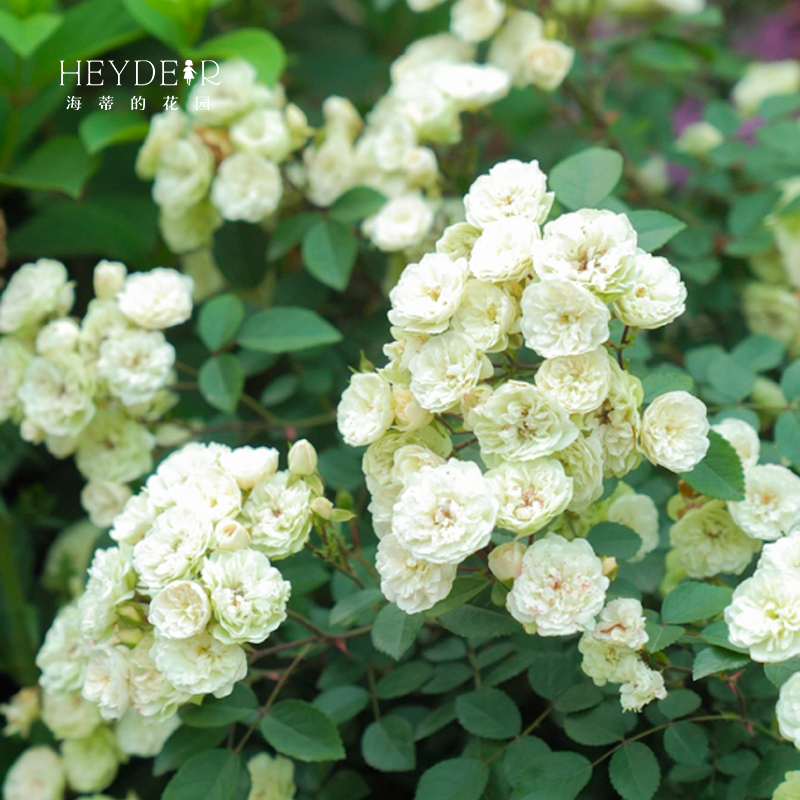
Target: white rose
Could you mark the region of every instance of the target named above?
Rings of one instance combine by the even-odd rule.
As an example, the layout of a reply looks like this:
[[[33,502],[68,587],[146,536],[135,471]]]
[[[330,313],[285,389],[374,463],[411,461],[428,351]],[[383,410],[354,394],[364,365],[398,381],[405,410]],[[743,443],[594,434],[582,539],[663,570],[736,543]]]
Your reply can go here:
[[[451,9],[450,30],[454,35],[463,40],[472,43],[480,42],[490,37],[495,32],[502,22],[506,12],[506,5],[500,0],[458,0]]]
[[[182,110],[174,109],[155,114],[150,120],[150,127],[146,138],[138,152],[135,165],[136,175],[145,181],[154,178],[160,162],[162,152],[167,145],[183,137],[187,130],[189,123],[189,117]]]
[[[721,500],[712,500],[699,507],[687,510],[683,515],[670,529],[670,542],[679,552],[681,565],[688,575],[695,578],[711,577],[721,573],[728,574],[741,574],[751,562],[753,554],[759,550],[761,542],[745,535],[736,525],[725,507],[725,502]]]
[[[383,205],[378,212],[365,220],[362,228],[365,235],[383,252],[395,252],[409,248],[421,243],[432,227],[434,219],[434,213],[431,204],[418,193],[409,193],[393,198]]]
[[[14,272],[0,297],[0,333],[13,333],[24,328],[30,328],[40,324],[47,318],[53,316],[63,316],[71,309],[74,299],[74,284],[68,281],[67,270],[61,262],[50,259],[43,258],[33,263],[27,263]]]
[[[44,690],[57,694],[73,693],[81,690],[88,657],[88,646],[84,641],[80,631],[80,614],[77,604],[73,602],[59,610],[45,637],[44,642],[36,657],[36,664],[42,673],[38,681]]]
[[[175,209],[193,206],[205,197],[211,185],[215,164],[213,154],[198,135],[191,134],[186,137],[167,143],[162,150],[152,189],[152,198],[157,205]]]
[[[214,523],[226,518],[235,516],[239,513],[242,503],[242,493],[235,479],[229,472],[218,466],[211,466],[204,468],[198,468],[185,480],[180,489],[180,502]]]
[[[75,350],[79,341],[80,331],[78,323],[70,318],[60,318],[47,323],[38,333],[35,340],[35,349],[38,355],[47,356],[59,353],[67,353]]]
[[[111,784],[116,776],[120,761],[120,752],[113,732],[108,727],[99,727],[89,736],[82,739],[70,739],[63,742],[61,748],[62,761],[69,787],[76,792],[95,792],[103,790]]]
[[[707,155],[710,151],[723,143],[725,139],[724,135],[712,124],[704,120],[688,124],[681,132],[674,144],[676,150],[700,157]]]
[[[159,754],[170,735],[180,726],[181,722],[178,714],[173,714],[162,721],[147,719],[133,709],[129,709],[116,724],[114,731],[119,749],[124,755],[151,758]]]
[[[529,38],[525,43],[520,55],[519,65],[515,73],[517,86],[530,84],[546,91],[552,91],[559,87],[573,66],[575,51],[563,42],[556,40],[544,38]]]
[[[469,462],[460,462],[452,459],[439,467],[425,467],[409,477],[393,509],[392,531],[400,545],[417,557],[439,564],[456,564],[489,543],[499,507],[490,487],[476,464]]]
[[[471,248],[469,256],[469,266],[472,273],[481,280],[498,282],[522,280],[534,271],[532,259],[534,246],[541,236],[539,225],[527,217],[521,216],[517,217],[509,216],[487,224]]]
[[[17,393],[23,381],[25,371],[33,355],[27,346],[23,342],[12,336],[1,336],[0,341],[0,422],[4,422],[9,419],[17,419],[22,414],[22,406]]]
[[[426,334],[440,333],[446,330],[449,321],[460,304],[466,283],[468,266],[465,259],[453,260],[442,254],[426,254],[419,263],[408,265],[402,273],[398,282],[391,291],[389,297],[393,308],[387,313],[390,323],[411,332]]]
[[[216,443],[205,444],[197,442],[191,442],[171,454],[161,462],[155,474],[148,478],[146,485],[150,500],[156,508],[163,510],[175,504],[178,497],[177,490],[182,489],[191,481],[208,484],[210,490],[214,483],[232,495],[224,505],[223,515],[216,514],[217,518],[224,516],[232,509],[237,508],[241,498],[241,492],[232,476],[220,467],[222,457],[232,451],[229,447]],[[199,480],[201,473],[205,473],[209,469],[215,470],[211,475]]]
[[[149,605],[148,620],[154,627],[157,634],[162,637],[181,639],[188,638],[204,631],[211,616],[211,605],[203,587],[192,581],[178,581],[171,583],[153,597]]]
[[[257,484],[253,489],[243,507],[242,517],[246,524],[250,526],[252,547],[262,552],[272,560],[278,560],[298,552],[304,547],[310,533],[312,522],[310,507],[312,496],[308,486],[301,480],[293,479],[289,472],[279,472],[270,478]]]
[[[412,431],[428,426],[434,417],[430,412],[423,409],[416,400],[410,389],[395,383],[392,387],[392,396],[394,407],[395,425],[398,430],[405,431]]]
[[[447,227],[437,241],[435,247],[437,253],[446,255],[455,261],[462,258],[469,260],[475,244],[481,234],[481,230],[465,222],[457,222]],[[514,238],[510,235],[506,240],[508,249],[513,246]],[[490,266],[493,262],[489,259],[486,264]],[[470,268],[476,274],[470,263]]]
[[[609,338],[610,312],[603,302],[582,286],[567,280],[550,279],[530,284],[524,291],[521,301],[522,316],[520,326],[526,345],[545,358],[569,355],[580,355],[596,349]]]
[[[235,551],[250,546],[250,533],[241,523],[236,520],[230,519],[222,519],[215,526],[212,539],[213,545],[212,549],[216,551]]]
[[[109,534],[114,541],[128,545],[135,545],[149,530],[156,515],[156,511],[150,501],[146,490],[142,490],[140,493],[129,498],[120,512],[114,519],[112,528]]]
[[[491,363],[475,346],[471,338],[456,332],[447,332],[430,340],[420,348],[420,352],[410,361],[411,384],[410,388],[421,407],[434,413],[445,411],[458,403],[464,394],[475,388],[480,380],[490,377],[493,373]]]
[[[355,373],[351,378],[348,386],[343,393],[337,409],[337,422],[338,428],[346,444],[356,447],[366,445],[378,440],[389,429],[394,419],[394,404],[391,386],[385,378],[378,373]]]
[[[478,349],[484,352],[501,352],[508,348],[508,336],[517,321],[518,311],[516,303],[509,293],[491,283],[471,278],[467,282],[459,307],[451,320],[451,328],[470,337]]]
[[[634,493],[622,495],[613,500],[608,509],[607,516],[608,521],[627,526],[636,532],[642,540],[640,547],[636,554],[628,560],[632,562],[641,561],[645,555],[657,548],[659,541],[659,520],[657,507],[649,495]]]
[[[96,386],[92,373],[76,353],[64,353],[46,357],[35,357],[29,362],[17,393],[26,418],[41,429],[48,435],[57,437],[74,436],[83,430],[95,414],[94,395]]]
[[[118,547],[95,550],[88,572],[88,578],[85,591],[78,600],[78,606],[81,616],[81,632],[87,637],[96,641],[105,637],[110,631],[116,618],[116,607],[133,598],[136,581],[136,575]]]
[[[488,557],[488,566],[493,575],[500,581],[506,581],[516,579],[521,574],[526,545],[519,541],[507,542],[492,549]]]
[[[291,590],[290,582],[284,580],[278,570],[270,565],[269,559],[262,553],[249,549],[229,553],[215,553],[205,560],[202,572],[202,581],[209,590],[214,617],[218,624],[213,626],[211,632],[214,637],[227,644],[250,642],[261,643],[286,619],[286,606]]]
[[[152,634],[145,634],[132,652],[129,664],[130,676],[130,706],[138,713],[150,721],[164,722],[174,715],[178,707],[191,699],[191,693],[176,688],[156,666],[150,655],[155,641]]]
[[[83,697],[97,706],[102,717],[107,720],[119,719],[127,708],[130,700],[129,681],[129,654],[124,648],[105,643],[92,649],[86,668],[82,691]]]
[[[275,212],[282,197],[283,189],[280,171],[276,164],[257,154],[240,152],[229,156],[223,160],[219,167],[211,189],[212,202],[226,220],[242,220],[253,223],[258,223]]]
[[[227,696],[232,692],[235,683],[244,678],[247,673],[247,660],[245,652],[239,645],[225,644],[205,632],[187,639],[156,639],[151,650],[151,657],[155,665],[175,688],[193,695],[213,694],[219,698]]]
[[[533,385],[522,381],[511,380],[501,386],[483,403],[475,409],[473,427],[483,455],[493,456],[508,461],[527,461],[559,451],[570,445],[578,436],[578,430],[562,407],[555,402],[550,396]]]
[[[63,800],[66,786],[64,770],[60,757],[48,746],[35,746],[27,749],[16,759],[8,770],[3,785],[3,800]]]
[[[434,453],[442,458],[446,458],[452,453],[452,442],[448,434],[435,426],[431,425],[425,428],[412,432],[405,433],[397,431],[390,431],[382,438],[368,447],[362,460],[362,470],[368,479],[374,480],[376,484],[384,486],[393,482],[393,470],[396,456],[400,449],[408,445],[418,445]]]
[[[645,619],[642,605],[640,601],[632,598],[619,598],[609,602],[601,612],[594,627],[593,634],[596,639],[607,642],[615,646],[641,650],[647,642],[649,637],[645,630]]]
[[[728,626],[730,642],[734,645],[749,649],[750,657],[755,661],[767,663],[781,662],[800,655],[800,582],[792,572],[768,567],[756,571],[753,576],[740,583],[734,592],[731,603],[725,610],[724,618]]]
[[[788,532],[800,509],[800,478],[790,470],[780,465],[766,464],[749,467],[745,472],[745,499],[737,502],[729,502],[728,508],[735,523],[750,537],[767,541],[774,541]]]
[[[307,196],[314,204],[324,207],[331,205],[340,195],[354,186],[357,179],[355,155],[351,140],[345,135],[328,132],[323,143],[317,147],[309,146],[303,152],[303,159],[307,184],[305,191]]]
[[[422,37],[411,42],[402,55],[393,62],[390,68],[392,82],[397,83],[407,74],[436,62],[457,63],[473,60],[475,53],[474,46],[457,38],[450,33],[441,33],[430,36]]]
[[[589,629],[604,605],[609,579],[603,575],[602,563],[586,539],[568,541],[556,534],[549,534],[528,548],[523,559],[523,569],[506,598],[506,606],[512,616],[524,625],[529,632],[535,632],[542,636],[562,636]]]
[[[256,68],[246,60],[236,59],[221,64],[217,75],[213,77],[214,83],[204,84],[196,82],[189,95],[187,107],[192,110],[192,115],[205,125],[220,126],[228,125],[255,106],[260,105],[276,107],[282,105],[282,86],[272,90],[258,83]],[[208,97],[208,108],[198,109],[197,98]]]
[[[152,453],[156,440],[145,426],[127,417],[120,411],[110,408],[99,411],[89,425],[81,432],[76,451],[76,464],[81,473],[89,480],[106,480],[124,483],[134,480],[149,472],[153,466]]]
[[[223,220],[218,210],[208,199],[204,199],[187,207],[163,207],[158,219],[158,223],[161,234],[167,246],[172,253],[185,254],[211,246],[214,232],[223,225]],[[197,296],[202,296],[199,286]]]
[[[626,215],[604,210],[585,209],[562,215],[545,226],[542,240],[536,243],[533,254],[534,267],[541,280],[553,279],[568,280],[587,288],[607,303],[634,287],[637,273],[636,252],[637,235]]]
[[[764,545],[761,556],[757,567],[769,567],[791,571],[796,570],[800,571],[800,537],[796,529],[790,535],[771,543]]]
[[[40,691],[38,686],[30,686],[22,689],[12,696],[7,703],[0,704],[0,712],[6,719],[6,724],[2,731],[3,735],[7,737],[18,735],[22,738],[27,739],[30,733],[30,729],[40,716]]]
[[[279,755],[271,756],[267,753],[263,752],[257,754],[248,761],[247,765],[251,780],[251,788],[247,800],[291,800],[295,797],[296,789],[294,782],[294,765],[291,760]]]
[[[78,345],[78,352],[88,361],[94,361],[97,357],[100,344],[107,339],[120,333],[135,329],[135,325],[122,313],[117,302],[113,299],[103,298],[96,298],[90,301],[86,313],[83,317]]]
[[[792,742],[800,750],[800,672],[792,675],[781,687],[776,708],[776,712],[779,730],[782,737]]]
[[[541,18],[532,12],[515,9],[510,9],[504,25],[492,40],[488,54],[488,61],[506,71],[515,86],[521,88],[530,82],[524,66],[525,58],[531,47],[535,47],[544,40],[544,24]]]
[[[561,464],[553,459],[540,459],[514,464],[505,464],[486,473],[486,479],[491,486],[499,505],[496,525],[519,535],[529,535],[538,531],[567,508],[572,496],[572,479],[567,477]]]
[[[527,164],[516,160],[509,160],[493,166],[488,174],[481,176],[473,183],[464,199],[467,222],[481,229],[485,228],[489,223],[503,218],[521,216],[541,225],[548,215],[554,199],[554,194],[546,191],[546,177],[535,160]]]
[[[382,538],[379,543],[376,558],[376,566],[381,579],[381,590],[386,598],[408,614],[415,614],[427,610],[449,594],[455,577],[457,568],[455,564],[439,564],[414,556],[399,543],[396,536],[389,535]]]
[[[47,726],[57,739],[84,738],[89,736],[103,722],[97,706],[87,700],[78,692],[67,694],[55,694],[45,691],[42,696],[42,720]]]
[[[591,678],[595,685],[602,687],[609,682],[616,683],[622,683],[629,680],[634,676],[637,666],[641,662],[636,651],[626,646],[619,646],[605,638],[597,638],[591,630],[584,633],[578,643],[578,648],[582,656],[581,670]]]
[[[246,446],[236,448],[227,453],[223,453],[220,458],[220,465],[233,476],[240,488],[245,490],[250,489],[259,482],[267,479],[277,472],[279,454],[275,448],[265,447],[253,447]]]
[[[229,133],[232,144],[238,149],[264,157],[276,163],[280,163],[288,156],[292,149],[292,135],[284,113],[280,109],[262,108],[250,112],[231,127]]]
[[[510,87],[509,77],[505,71],[491,65],[470,63],[464,64],[456,64],[442,63],[433,70],[433,79],[436,86],[461,109],[469,111],[476,111],[501,99],[508,94]],[[459,0],[453,7],[453,13],[458,6],[467,3],[475,4],[476,0]],[[497,1],[505,11],[505,5],[497,0],[477,0],[478,3],[493,4]]]
[[[712,430],[724,437],[735,449],[740,459],[743,469],[747,470],[757,464],[760,456],[760,440],[757,431],[748,423],[734,417],[729,417],[711,426]]]
[[[611,370],[607,351],[602,347],[581,355],[563,356],[545,360],[538,369],[535,378],[536,385],[547,393],[565,410],[570,414],[591,412],[599,407],[607,397],[611,380]]]
[[[667,694],[662,674],[648,667],[642,661],[637,661],[633,667],[633,673],[630,677],[620,688],[620,699],[623,710],[638,712],[646,705],[654,700],[666,698]]]
[[[393,105],[393,111],[412,126],[415,131],[418,140],[444,144],[454,144],[460,140],[462,133],[458,105],[436,85],[432,82],[430,73],[425,69],[406,76],[393,87],[388,99]]]
[[[734,87],[731,96],[734,103],[744,116],[751,116],[757,113],[763,101],[768,98],[776,95],[793,94],[800,91],[800,61],[794,60],[784,60],[765,63],[754,62],[748,65],[744,75]]]
[[[192,311],[193,280],[188,276],[171,269],[158,267],[147,272],[132,273],[126,278],[124,288],[117,298],[119,308],[126,317],[136,324],[149,329],[162,329],[183,323],[190,318]]]
[[[693,469],[704,457],[709,447],[707,411],[704,402],[684,391],[674,391],[658,396],[646,409],[642,418],[641,445],[644,455],[653,463],[675,472],[684,472]]]
[[[663,257],[657,257],[640,251],[635,258],[637,273],[633,286],[628,292],[617,299],[613,308],[616,317],[624,324],[634,328],[653,329],[669,324],[684,313],[687,290],[681,279],[680,272]]]
[[[602,495],[604,474],[603,465],[603,448],[601,438],[596,435],[586,436],[580,435],[567,447],[554,453],[552,457],[558,460],[564,468],[566,475],[572,479],[572,498],[567,507],[570,512],[579,513],[585,510]]]

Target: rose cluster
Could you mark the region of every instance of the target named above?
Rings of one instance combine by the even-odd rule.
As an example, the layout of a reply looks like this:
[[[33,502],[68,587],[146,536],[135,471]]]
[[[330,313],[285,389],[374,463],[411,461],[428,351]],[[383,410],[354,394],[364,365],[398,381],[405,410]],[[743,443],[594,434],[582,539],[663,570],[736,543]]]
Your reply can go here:
[[[216,229],[226,220],[260,223],[274,214],[282,198],[284,189],[280,165],[305,143],[309,132],[305,116],[297,106],[287,103],[281,85],[271,88],[259,81],[255,68],[246,61],[234,60],[220,65],[217,86],[196,84],[190,93],[186,111],[170,110],[153,116],[149,133],[138,155],[136,169],[140,178],[153,181],[152,196],[160,210],[159,224],[166,243],[173,252],[184,253],[209,246]]]
[[[42,258],[15,271],[0,300],[0,422],[9,419],[18,424],[23,438],[34,443],[43,443],[56,458],[74,456],[77,467],[88,482],[80,497],[94,524],[106,528],[131,494],[127,484],[151,472],[157,437],[151,429],[178,400],[168,388],[174,381],[175,350],[162,331],[189,319],[192,312],[192,279],[174,270],[162,268],[129,274],[122,263],[102,261],[94,269],[94,296],[81,320],[68,316],[74,304],[74,288],[62,263]]]
[[[181,704],[200,701],[207,694],[224,697],[247,673],[246,645],[264,641],[286,618],[291,586],[273,564],[302,550],[315,523],[315,509],[327,516],[314,448],[303,439],[290,448],[288,470],[278,471],[278,451],[267,447],[229,449],[224,445],[191,443],[167,457],[115,519],[110,534],[117,546],[95,551],[84,595],[60,611],[37,657],[42,687],[51,694],[85,697],[105,720],[119,720],[131,709],[149,721],[163,722],[172,718]]]
[[[709,425],[703,403],[685,391],[672,391],[655,398],[642,414],[643,392],[640,380],[624,368],[620,347],[609,345],[612,316],[631,329],[653,329],[670,323],[683,312],[686,292],[677,270],[664,259],[638,249],[636,232],[625,215],[587,208],[547,221],[554,198],[537,163],[511,161],[499,164],[475,181],[464,199],[467,221],[448,227],[432,252],[406,267],[390,294],[393,343],[386,345],[387,367],[354,375],[338,407],[338,425],[346,444],[368,447],[363,460],[374,527],[380,539],[376,561],[384,595],[408,613],[423,611],[448,595],[460,562],[490,546],[495,528],[521,538],[548,532],[526,549],[520,543],[497,553],[492,569],[511,586],[506,599],[507,610],[529,630],[549,637],[591,630],[604,605],[610,570],[583,537],[594,523],[608,518],[629,526],[643,538],[637,559],[657,545],[657,513],[652,501],[623,486],[592,511],[603,492],[603,477],[623,477],[645,458],[676,473],[691,470],[709,449]],[[638,668],[615,674],[628,692],[642,696],[644,682],[658,695],[657,679]],[[521,363],[523,342],[539,363]],[[474,442],[479,450],[467,460],[458,454]]]

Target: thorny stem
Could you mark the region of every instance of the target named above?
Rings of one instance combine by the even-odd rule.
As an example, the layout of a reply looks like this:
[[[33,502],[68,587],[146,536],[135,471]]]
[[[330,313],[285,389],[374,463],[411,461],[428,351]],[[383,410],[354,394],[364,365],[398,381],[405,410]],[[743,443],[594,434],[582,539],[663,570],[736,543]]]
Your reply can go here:
[[[253,663],[261,658],[295,648],[307,645],[324,644],[328,647],[342,641],[360,636],[369,633],[372,629],[372,625],[356,628],[345,632],[334,634],[325,632],[293,641],[283,643],[259,650],[252,651],[249,656],[249,663]]]

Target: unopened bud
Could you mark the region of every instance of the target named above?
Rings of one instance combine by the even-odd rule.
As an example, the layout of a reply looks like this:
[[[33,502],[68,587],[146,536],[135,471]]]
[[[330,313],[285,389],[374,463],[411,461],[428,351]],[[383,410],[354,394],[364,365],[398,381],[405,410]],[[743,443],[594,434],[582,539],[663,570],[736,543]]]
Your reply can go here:
[[[133,649],[140,642],[143,637],[143,631],[139,628],[123,628],[117,631],[116,636],[118,642],[131,649]]]
[[[93,277],[93,283],[95,295],[99,298],[112,299],[122,290],[127,273],[125,265],[120,262],[102,260],[95,266]]]
[[[488,558],[489,569],[499,580],[504,581],[516,579],[521,574],[523,557],[527,548],[520,542],[508,542],[493,549]]]
[[[156,440],[157,445],[161,447],[174,447],[188,441],[192,436],[192,431],[184,425],[173,423],[164,423],[159,425],[155,432]]]
[[[325,520],[331,520],[333,509],[333,503],[325,497],[317,497],[311,504],[311,510]]]
[[[316,471],[318,460],[317,454],[315,449],[311,443],[304,439],[297,441],[290,449],[288,455],[288,463],[290,472],[295,475],[304,476],[311,475]]]
[[[136,626],[145,622],[145,616],[140,606],[135,603],[126,603],[116,608],[117,615],[124,623]]]
[[[240,523],[234,520],[224,519],[217,523],[215,527],[213,536],[216,549],[222,551],[235,551],[248,547],[250,543],[250,535],[246,528]]]
[[[607,577],[611,576],[618,568],[618,566],[616,558],[611,556],[605,556],[602,561],[602,574]]]
[[[35,341],[35,349],[39,355],[46,356],[74,351],[77,345],[80,333],[79,323],[70,318],[62,318],[51,321],[40,330]]]

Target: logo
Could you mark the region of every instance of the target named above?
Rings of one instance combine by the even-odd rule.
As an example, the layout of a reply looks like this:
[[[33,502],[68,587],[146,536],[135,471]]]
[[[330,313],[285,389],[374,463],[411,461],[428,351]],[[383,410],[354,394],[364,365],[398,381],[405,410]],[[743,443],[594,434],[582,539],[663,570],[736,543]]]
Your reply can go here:
[[[179,60],[162,60],[158,62],[137,59],[132,62],[127,60],[119,66],[114,60],[90,59],[85,61],[76,60],[74,69],[65,68],[65,60],[60,60],[61,72],[60,85],[64,86],[65,76],[76,76],[77,86],[98,87],[109,85],[122,86],[123,75],[127,81],[133,79],[134,86],[145,86],[153,84],[159,75],[161,87],[177,87],[179,83],[178,72]],[[200,85],[210,84],[218,87],[220,81],[216,79],[221,69],[215,60],[205,59],[199,62],[199,74],[192,60],[186,59],[183,68],[183,78],[188,85],[199,76]]]

